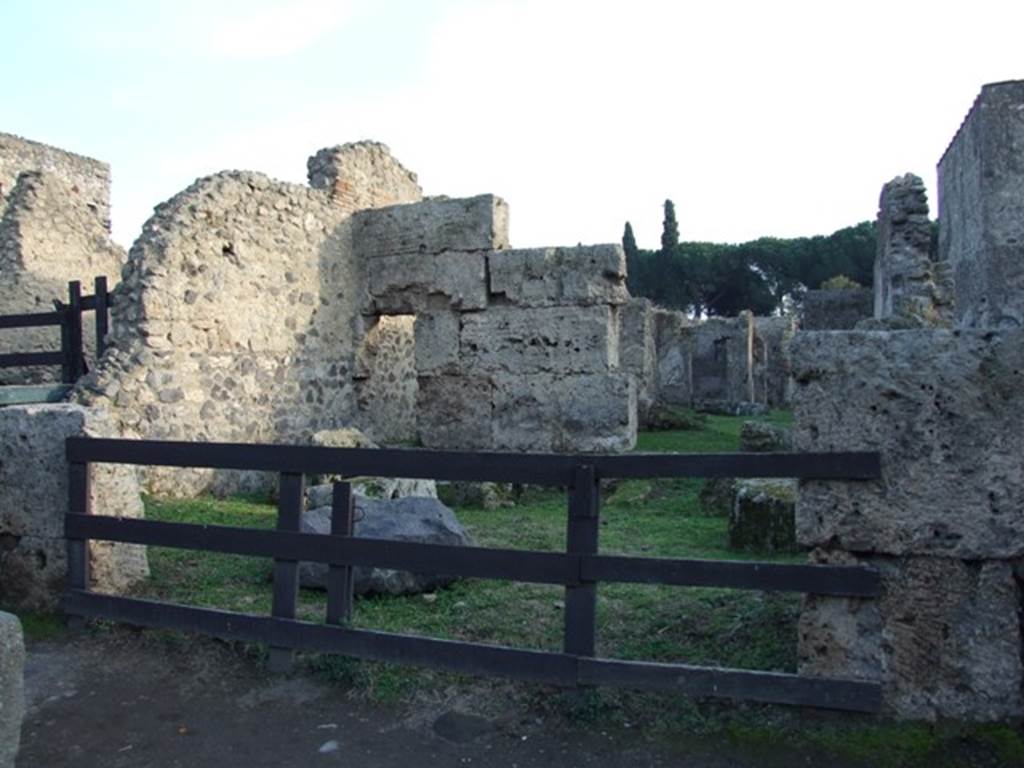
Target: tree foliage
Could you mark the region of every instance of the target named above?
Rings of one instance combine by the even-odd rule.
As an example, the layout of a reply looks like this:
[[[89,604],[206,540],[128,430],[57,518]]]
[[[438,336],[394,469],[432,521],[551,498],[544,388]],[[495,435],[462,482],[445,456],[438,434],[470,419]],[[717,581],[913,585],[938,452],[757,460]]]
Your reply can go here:
[[[648,297],[663,306],[702,315],[731,316],[748,309],[759,315],[771,314],[799,304],[805,291],[841,274],[862,285],[872,284],[875,249],[875,226],[872,221],[835,231],[831,235],[787,239],[767,237],[740,244],[681,242],[669,251],[638,251],[627,264],[629,289],[633,295]]]

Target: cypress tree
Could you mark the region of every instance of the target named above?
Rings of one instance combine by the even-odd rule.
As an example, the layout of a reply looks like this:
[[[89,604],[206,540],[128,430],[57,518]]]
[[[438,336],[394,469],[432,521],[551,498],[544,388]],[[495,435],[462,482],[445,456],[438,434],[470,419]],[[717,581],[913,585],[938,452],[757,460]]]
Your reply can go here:
[[[664,206],[664,213],[663,230],[661,238],[661,251],[666,256],[670,256],[675,250],[679,243],[679,231],[675,213],[674,204],[670,199],[666,199]]]
[[[631,224],[628,220],[625,225],[622,241],[623,248],[628,263],[635,259],[638,254],[638,249]]]

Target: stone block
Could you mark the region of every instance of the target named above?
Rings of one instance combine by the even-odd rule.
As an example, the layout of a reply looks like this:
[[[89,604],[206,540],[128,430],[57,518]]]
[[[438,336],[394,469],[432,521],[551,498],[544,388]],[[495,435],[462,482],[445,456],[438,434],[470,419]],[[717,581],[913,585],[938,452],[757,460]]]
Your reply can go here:
[[[457,373],[459,369],[460,316],[457,312],[425,312],[416,316],[415,329],[415,366],[419,375],[434,375],[440,373]]]
[[[424,446],[430,448],[464,450],[485,450],[492,447],[491,428],[493,392],[494,386],[489,378],[482,376],[467,376],[448,375],[420,377],[417,409],[419,437]]]
[[[15,762],[19,747],[21,727],[25,709],[24,678],[25,650],[21,625],[17,617],[8,613],[0,612],[0,768],[14,768]]]
[[[440,253],[425,255],[391,255],[378,257],[366,263],[368,279],[369,303],[364,309],[365,314],[404,314],[451,308],[462,311],[484,309],[487,305],[485,256],[481,253],[446,251]]]
[[[71,404],[11,406],[0,410],[0,599],[6,604],[30,610],[51,610],[56,607],[66,574],[66,558],[63,521],[68,502],[65,438],[72,436],[112,437],[118,435],[107,412]],[[120,592],[149,574],[144,546],[105,542],[91,542],[90,559],[94,587],[101,591]],[[115,465],[97,465],[93,467],[92,500],[94,514],[136,518],[144,516],[135,468]]]
[[[833,564],[870,566],[882,573],[883,593],[879,600],[869,600],[808,596],[798,625],[800,674],[881,681],[885,713],[903,719],[988,721],[1019,717],[1022,712],[1021,632],[1018,617],[1020,593],[1009,562],[974,562],[928,557],[895,558],[874,556],[861,558],[842,553],[818,552],[815,559]]]
[[[935,330],[892,332],[798,333],[792,345],[795,386],[794,451],[877,451],[881,453],[882,480],[851,482],[813,481],[801,483],[797,505],[797,537],[802,545],[834,547],[854,552],[948,556],[969,559],[1005,558],[1024,555],[1024,415],[1020,406],[1024,355],[1024,329],[998,332]]]
[[[493,448],[499,450],[577,452],[619,452],[629,450],[635,446],[637,429],[635,384],[632,376],[621,374],[591,375],[537,375],[497,376],[495,382],[493,420]]]
[[[460,342],[461,365],[467,370],[524,374],[549,372],[568,373],[601,373],[617,367],[619,358],[618,316],[613,309],[604,305],[585,307],[539,307],[535,308],[493,307],[486,312],[463,315]]]
[[[728,546],[734,551],[765,553],[792,551],[796,548],[794,526],[795,485],[792,481],[773,479],[749,479],[737,481],[735,498],[729,521]]]
[[[488,255],[489,292],[519,306],[536,307],[558,305],[623,304],[630,298],[625,284],[626,274],[625,255],[620,245],[612,244],[569,248],[545,248],[497,251]]]
[[[508,205],[495,195],[488,194],[469,198],[435,198],[416,203],[391,206],[356,213],[353,217],[353,244],[357,258],[366,259],[404,254],[425,256],[450,251],[487,251],[508,248]]]

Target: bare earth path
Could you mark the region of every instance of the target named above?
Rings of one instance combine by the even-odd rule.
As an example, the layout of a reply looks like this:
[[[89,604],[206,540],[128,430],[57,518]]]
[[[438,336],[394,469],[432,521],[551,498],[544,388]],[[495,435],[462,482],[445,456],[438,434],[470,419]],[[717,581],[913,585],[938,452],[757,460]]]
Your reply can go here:
[[[28,707],[17,768],[113,768],[345,766],[372,768],[475,765],[532,767],[547,766],[692,766],[696,768],[753,765],[723,756],[686,756],[668,747],[648,744],[640,734],[602,732],[601,726],[557,727],[513,706],[503,713],[501,700],[484,707],[463,707],[416,705],[398,710],[381,709],[352,698],[343,689],[306,676],[274,677],[264,672],[260,665],[211,640],[184,641],[180,646],[145,640],[129,632],[114,632],[30,644],[26,678]]]

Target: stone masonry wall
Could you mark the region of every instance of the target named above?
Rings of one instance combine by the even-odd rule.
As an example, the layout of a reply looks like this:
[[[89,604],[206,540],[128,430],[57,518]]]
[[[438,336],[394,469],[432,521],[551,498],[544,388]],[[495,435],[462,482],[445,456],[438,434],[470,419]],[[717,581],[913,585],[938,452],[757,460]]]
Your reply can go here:
[[[626,301],[624,256],[618,246],[508,250],[508,207],[500,199],[487,195],[469,199],[439,199],[356,214],[353,226],[356,253],[366,262],[368,295],[362,311],[367,315],[415,312],[415,358],[418,377],[417,423],[420,442],[432,448],[570,451],[624,450],[634,445],[636,433],[636,397],[633,377],[619,370],[619,306]]]
[[[789,408],[792,386],[790,351],[789,347],[796,331],[796,321],[791,315],[781,317],[754,317],[755,343],[763,349],[755,364],[755,401],[776,408]]]
[[[799,333],[792,342],[796,451],[880,451],[884,478],[877,482],[807,482],[800,484],[796,524],[799,543],[812,549],[818,562],[868,564],[882,572],[884,595],[878,602],[810,597],[800,622],[800,669],[806,673],[881,680],[888,712],[906,718],[987,720],[1019,716],[1024,710],[1021,694],[1020,582],[1015,574],[1024,554],[1024,436],[1024,423],[1019,396],[1024,366],[1024,332],[922,330],[893,332]]]
[[[952,263],[956,325],[967,327],[1020,327],[1024,321],[1024,80],[985,85],[961,127],[938,165],[939,209],[939,260]]]
[[[97,374],[84,381],[80,401],[110,408],[125,436],[202,441],[305,442],[314,431],[352,424],[356,413],[352,377],[359,275],[351,255],[350,237],[344,213],[330,204],[326,195],[302,186],[280,183],[255,173],[227,172],[200,180],[156,209],[131,251],[112,319],[109,349]],[[147,487],[156,494],[189,494],[209,487],[210,472],[147,471]]]
[[[947,264],[933,261],[930,254],[931,230],[927,197],[924,182],[912,173],[889,181],[883,188],[879,203],[877,247],[874,271],[874,321],[887,320],[892,327],[949,327],[952,322],[952,286],[948,284],[950,272]]]
[[[401,203],[418,202],[423,196],[415,174],[405,168],[393,158],[385,145],[369,140],[321,149],[307,161],[308,179],[311,188],[327,190],[331,201],[347,213]]]
[[[160,439],[259,442],[307,442],[316,431],[354,425],[377,405],[359,410],[356,365],[365,335],[358,311],[364,294],[364,275],[353,252],[350,213],[324,190],[274,181],[258,173],[225,172],[200,180],[156,209],[131,251],[112,319],[110,348],[99,371],[82,382],[78,399],[110,408],[124,435]],[[397,161],[385,162],[382,146],[362,143],[328,151],[337,175],[373,187],[361,193],[364,199],[398,201],[413,195],[408,174],[399,172]],[[147,487],[153,493],[187,495],[207,489],[226,491],[267,485],[263,475],[150,469],[146,474]],[[408,380],[394,383],[394,403],[408,402]],[[386,399],[387,381],[379,378],[373,397]],[[378,349],[381,334],[370,331],[367,342]],[[376,168],[384,169],[379,179],[368,175]],[[363,353],[364,366],[378,355]]]
[[[657,363],[655,317],[655,311],[651,301],[643,298],[632,298],[619,309],[620,333],[619,366],[622,371],[634,377],[636,384],[638,415],[638,423],[643,425],[657,396]]]
[[[67,186],[69,193],[89,209],[109,232],[110,223],[110,169],[106,163],[43,144],[0,132],[0,213],[4,209],[18,177],[23,172],[42,172],[59,179]]]
[[[106,276],[111,287],[117,284],[126,255],[109,237],[109,171],[105,164],[0,134],[0,183],[4,188],[0,223],[0,314],[52,312],[54,300],[67,300],[67,282],[79,279],[85,294],[90,293],[95,276]],[[4,352],[55,351],[60,348],[60,333],[57,327],[3,330],[2,345]],[[9,384],[59,380],[59,368],[33,368],[0,370],[0,382]],[[86,353],[91,365],[94,360],[94,334],[85,332]]]
[[[67,557],[64,522],[68,501],[65,438],[73,436],[118,437],[119,429],[107,413],[69,404],[0,407],[0,604],[18,610],[53,611],[65,586]],[[149,575],[144,546],[95,541],[89,545],[93,587],[100,592],[120,592]],[[134,468],[104,464],[93,469],[92,500],[95,513],[124,517],[142,517],[144,512]]]

